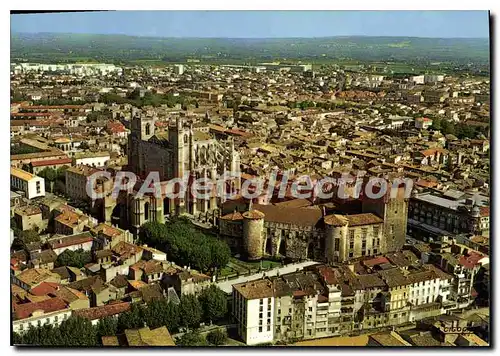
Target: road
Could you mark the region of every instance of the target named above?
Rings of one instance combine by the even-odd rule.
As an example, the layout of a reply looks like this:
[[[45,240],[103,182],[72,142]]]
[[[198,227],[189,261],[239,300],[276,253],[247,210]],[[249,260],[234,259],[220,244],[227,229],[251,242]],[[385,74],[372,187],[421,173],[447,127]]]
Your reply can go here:
[[[259,279],[264,276],[276,276],[279,271],[280,276],[281,275],[294,272],[298,269],[300,270],[308,266],[318,264],[318,262],[310,261],[306,261],[298,263],[290,264],[283,267],[277,268],[263,272],[247,276],[243,276],[233,279],[226,281],[220,281],[215,284],[222,290],[227,293],[232,293],[232,285],[245,282]]]

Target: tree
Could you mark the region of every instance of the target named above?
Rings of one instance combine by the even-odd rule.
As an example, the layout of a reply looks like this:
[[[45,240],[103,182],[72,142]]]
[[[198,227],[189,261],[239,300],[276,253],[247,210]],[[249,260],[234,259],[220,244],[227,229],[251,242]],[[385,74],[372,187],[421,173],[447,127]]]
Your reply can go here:
[[[468,138],[475,138],[477,133],[476,132],[475,128],[471,126],[464,123],[461,123],[457,125],[457,131],[456,129],[457,137],[461,139]]]
[[[38,233],[34,230],[29,230],[21,231],[14,229],[15,233],[18,235],[14,240],[12,244],[11,249],[15,251],[18,250],[24,249],[28,244],[35,242],[40,242],[40,237]]]
[[[177,342],[176,344],[179,346],[205,346],[206,342],[203,338],[199,333],[195,331],[191,331],[184,334],[182,336]]]
[[[135,88],[133,91],[128,94],[127,93],[127,98],[132,100],[136,100],[140,99],[140,90],[139,88]]]
[[[58,181],[62,181],[64,183],[66,179],[65,179],[66,174],[65,174],[67,169],[70,168],[66,165],[64,165],[60,167],[56,170],[56,178]]]
[[[167,234],[167,229],[165,225],[155,221],[149,221],[141,226],[139,232],[139,239],[140,243],[147,244],[155,247],[159,247],[165,243]]]
[[[57,172],[53,168],[47,167],[40,171],[38,175],[46,180],[50,183],[50,191],[53,192],[53,184],[54,182],[57,178]]]
[[[40,237],[38,233],[34,230],[30,229],[31,230],[25,230],[20,232],[19,237],[27,244],[40,241]]]
[[[437,118],[434,118],[431,127],[432,130],[440,131],[441,129],[441,119]]]
[[[210,287],[203,290],[199,296],[199,300],[202,307],[203,313],[203,319],[211,323],[221,319],[227,314],[227,298],[226,294],[219,288],[215,285],[211,285]]]
[[[92,261],[92,257],[91,252],[80,249],[74,251],[67,249],[60,254],[57,258],[55,263],[56,267],[65,266],[70,266],[79,268],[83,268],[84,266]]]
[[[23,242],[20,238],[16,237],[12,242],[11,249],[13,251],[17,251],[22,250],[25,248],[25,244]]]
[[[227,336],[226,332],[220,329],[216,329],[208,333],[206,340],[211,344],[217,346],[223,345],[225,344],[227,340]]]
[[[442,120],[441,123],[441,128],[442,134],[446,135],[449,134],[455,134],[455,125],[450,122],[446,120]]]
[[[23,337],[19,334],[15,332],[13,332],[12,337],[12,345],[16,346],[17,345],[22,345],[23,343]]]
[[[101,344],[102,340],[102,336],[113,336],[117,334],[118,328],[118,321],[116,318],[112,317],[106,317],[104,318],[99,320],[99,321],[96,327],[96,333],[97,343]]]
[[[145,314],[145,322],[152,330],[165,325],[164,310],[163,308],[164,306],[163,300],[152,300],[148,305],[144,312]]]
[[[85,318],[76,316],[73,316],[62,322],[59,328],[60,335],[64,346],[96,346],[96,331],[93,326],[90,320]]]
[[[118,331],[121,332],[125,331],[127,329],[135,329],[144,327],[144,318],[145,314],[144,311],[144,307],[140,306],[141,305],[132,304],[131,309],[125,313],[121,313],[118,318]]]
[[[86,120],[88,123],[97,121],[99,117],[99,114],[97,112],[93,111],[89,113],[88,112],[86,119]]]
[[[231,257],[231,251],[228,245],[223,241],[219,240],[215,240],[211,246],[211,257],[212,261],[211,265],[212,269],[216,268],[220,270],[222,268],[227,265]]]
[[[163,313],[161,314],[163,319],[163,325],[165,325],[168,329],[168,330],[172,332],[176,332],[179,328],[181,318],[180,311],[180,307],[177,305],[171,302],[167,301],[166,306],[162,309]]]
[[[185,295],[181,297],[180,310],[180,314],[182,317],[180,321],[181,325],[190,328],[198,328],[202,318],[202,309],[201,305],[196,296],[192,295]]]

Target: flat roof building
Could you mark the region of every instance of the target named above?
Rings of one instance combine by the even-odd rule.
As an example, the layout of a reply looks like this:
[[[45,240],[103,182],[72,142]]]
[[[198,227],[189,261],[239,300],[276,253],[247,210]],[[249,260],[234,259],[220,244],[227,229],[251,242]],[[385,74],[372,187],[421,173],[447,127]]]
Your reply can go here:
[[[44,179],[35,175],[18,168],[11,167],[11,187],[17,191],[23,192],[26,198],[31,199],[42,196],[45,196],[45,185]]]

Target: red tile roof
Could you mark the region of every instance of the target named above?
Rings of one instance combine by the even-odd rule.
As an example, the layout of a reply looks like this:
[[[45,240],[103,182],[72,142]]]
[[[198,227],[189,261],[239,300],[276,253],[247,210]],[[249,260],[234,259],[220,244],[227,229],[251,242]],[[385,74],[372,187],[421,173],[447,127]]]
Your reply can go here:
[[[107,130],[108,130],[112,133],[121,133],[126,131],[125,128],[125,127],[122,123],[118,122],[111,122],[107,124]]]
[[[56,291],[60,285],[58,283],[50,282],[42,282],[42,283],[34,288],[31,289],[31,294],[38,296],[42,296]]]
[[[479,260],[481,260],[484,256],[485,255],[475,252],[471,251],[468,255],[461,256],[459,259],[459,263],[466,268],[471,269],[478,264]]]
[[[92,242],[94,239],[92,235],[88,232],[85,232],[80,234],[62,237],[59,239],[55,239],[51,241],[49,241],[50,246],[51,244],[52,249],[56,249],[60,248]],[[59,215],[60,216],[63,214]]]
[[[419,186],[430,188],[436,187],[438,184],[437,182],[433,182],[421,179],[419,179],[415,184]]]
[[[54,112],[19,112],[17,113],[11,113],[11,116],[16,117],[49,117],[55,114]]]
[[[376,258],[363,261],[363,264],[368,267],[372,267],[378,265],[386,263],[390,263],[388,259],[383,256],[381,256]]]
[[[14,305],[15,320],[24,319],[29,317],[37,310],[43,310],[45,314],[61,310],[67,309],[67,304],[60,298],[56,297],[39,302],[35,302]]]
[[[29,105],[27,106],[22,106],[18,109],[29,110],[43,110],[62,109],[82,109],[86,108],[82,105]]]
[[[320,275],[324,278],[325,282],[330,285],[337,284],[338,282],[335,272],[331,267],[326,266],[322,266],[317,268]]]
[[[130,310],[130,303],[126,302],[120,302],[86,309],[81,309],[74,312],[75,315],[91,320],[101,319],[107,317],[116,315]]]
[[[235,212],[227,214],[221,217],[220,219],[225,220],[235,221],[242,220],[243,218],[240,212],[236,211]]]
[[[489,217],[490,215],[490,208],[488,207],[480,207],[480,215],[483,217]]]
[[[47,160],[39,161],[35,161],[31,162],[31,165],[34,167],[44,166],[59,165],[66,164],[70,164],[72,163],[72,159],[70,158],[66,158],[62,159]]]

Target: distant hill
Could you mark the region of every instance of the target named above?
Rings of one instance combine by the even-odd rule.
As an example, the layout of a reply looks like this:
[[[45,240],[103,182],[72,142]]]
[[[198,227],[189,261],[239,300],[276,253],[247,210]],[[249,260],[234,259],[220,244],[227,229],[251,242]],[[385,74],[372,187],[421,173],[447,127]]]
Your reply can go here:
[[[263,61],[277,58],[296,59],[334,59],[414,61],[422,62],[437,61],[446,61],[460,63],[489,63],[489,40],[485,38],[469,39],[456,38],[452,39],[401,37],[361,37],[351,36],[345,37],[246,39],[222,38],[175,38],[141,37],[118,35],[69,34],[41,33],[37,34],[13,33],[11,37],[11,60],[22,58],[32,61],[76,59],[83,58],[97,59],[102,61],[157,60],[174,61],[188,58],[211,59],[230,59],[252,61]]]

